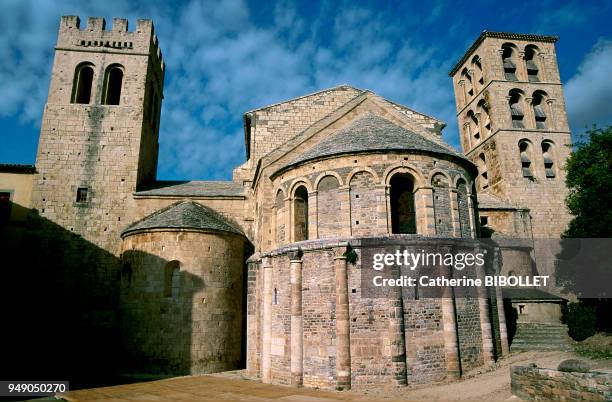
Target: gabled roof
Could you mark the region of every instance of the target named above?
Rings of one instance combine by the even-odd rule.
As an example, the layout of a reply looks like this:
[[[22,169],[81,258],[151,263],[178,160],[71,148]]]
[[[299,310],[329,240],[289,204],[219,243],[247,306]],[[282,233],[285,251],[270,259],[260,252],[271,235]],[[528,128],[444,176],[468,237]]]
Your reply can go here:
[[[171,197],[237,197],[244,198],[244,187],[238,183],[227,181],[158,181],[135,193],[134,196],[148,196]]]
[[[207,231],[217,231],[228,232],[238,234],[244,234],[239,226],[230,220],[214,210],[191,200],[178,202],[159,210],[127,227],[122,233],[122,237],[132,233],[154,229],[187,229]]]
[[[486,192],[479,192],[477,196],[478,202],[478,210],[487,210],[491,209],[496,210],[498,209],[503,210],[514,210],[519,209],[508,201]]]
[[[557,36],[550,36],[530,34],[523,34],[503,32],[493,32],[484,30],[479,36],[468,50],[464,54],[460,60],[455,64],[449,73],[451,77],[456,73],[463,64],[471,55],[474,51],[482,42],[486,37],[513,40],[520,40],[540,42],[545,42],[554,43],[560,38]]]
[[[416,133],[398,125],[380,116],[370,113],[366,113],[357,118],[346,127],[337,131],[294,159],[274,174],[276,174],[289,168],[309,161],[331,156],[346,154],[397,151],[421,151],[451,156],[470,162],[460,154],[438,144]]]
[[[335,90],[346,89],[351,89],[360,92],[365,92],[364,90],[351,86],[347,84],[341,84],[334,87],[324,89],[297,97],[278,102],[247,111],[245,115],[258,111],[266,109],[286,103],[288,103],[326,92],[330,92]]]

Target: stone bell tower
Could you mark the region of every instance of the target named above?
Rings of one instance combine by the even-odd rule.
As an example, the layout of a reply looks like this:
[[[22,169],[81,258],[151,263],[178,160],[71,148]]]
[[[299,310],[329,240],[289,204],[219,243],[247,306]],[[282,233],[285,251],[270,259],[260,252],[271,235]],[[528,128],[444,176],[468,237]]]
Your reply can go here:
[[[141,186],[155,179],[157,165],[159,120],[164,76],[164,64],[151,20],[138,20],[134,31],[129,31],[126,19],[113,19],[112,28],[107,30],[104,18],[89,18],[86,27],[81,27],[78,16],[64,16],[61,20],[54,58],[48,98],[44,110],[36,163],[37,172],[33,186],[32,205],[40,218],[41,236],[49,242],[44,259],[49,268],[58,271],[55,276],[63,279],[58,290],[74,297],[68,305],[96,326],[112,326],[117,295],[117,276],[120,265],[119,261],[120,231],[133,220],[130,215],[134,209],[133,193]]]
[[[555,49],[557,37],[484,31],[450,72],[454,88],[461,143],[464,154],[478,166],[477,194],[490,194],[514,207],[529,210],[531,236],[535,239],[559,238],[571,219],[564,202],[567,192],[563,167],[570,152],[571,138]],[[540,273],[551,272],[553,268],[536,245],[535,259]],[[503,233],[505,224],[498,218],[498,225],[492,229]]]
[[[119,238],[118,228],[129,222],[124,220],[132,193],[140,186],[155,179],[157,165],[159,120],[164,76],[164,66],[151,20],[138,20],[135,30],[130,33],[126,19],[113,19],[112,29],[106,30],[104,18],[89,18],[86,29],[81,27],[77,16],[63,16],[61,21],[55,54],[48,98],[45,107],[36,162],[37,172],[33,196],[33,205],[42,216],[112,252]]]

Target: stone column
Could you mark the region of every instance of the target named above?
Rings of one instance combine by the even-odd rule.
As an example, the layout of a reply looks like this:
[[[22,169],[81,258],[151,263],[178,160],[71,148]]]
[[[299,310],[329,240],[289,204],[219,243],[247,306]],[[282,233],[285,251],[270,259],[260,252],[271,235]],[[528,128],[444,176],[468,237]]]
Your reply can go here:
[[[477,294],[479,306],[479,313],[481,333],[483,349],[483,360],[485,366],[491,366],[494,362],[492,327],[490,317],[490,309],[487,289],[484,285],[485,277],[484,266],[476,266],[476,270],[477,278],[481,280],[482,286],[477,287]],[[476,253],[482,252],[484,250],[476,249]]]
[[[447,368],[447,377],[450,379],[459,379],[461,372],[460,365],[459,348],[457,332],[456,311],[454,301],[454,295],[451,287],[447,287],[444,291],[442,302],[442,314],[444,339],[446,364]]]
[[[401,287],[391,287],[389,294],[389,328],[390,352],[393,374],[393,378],[396,386],[403,386],[407,385],[406,348],[405,341],[405,331],[403,307],[402,292]],[[399,278],[401,274],[399,267],[393,265],[392,272],[392,278]]]
[[[296,387],[303,386],[303,327],[302,304],[302,268],[301,251],[290,253],[290,272],[291,294],[291,385]]]
[[[433,188],[430,186],[419,187],[415,192],[415,203],[417,223],[417,233],[423,235],[436,235],[434,204],[433,201]]]
[[[524,122],[525,128],[529,128],[534,129],[536,128],[535,117],[532,104],[533,100],[533,98],[529,97],[525,97],[525,101]]]
[[[466,192],[467,190],[466,196],[468,204],[469,227],[470,233],[470,238],[476,238],[476,232],[475,211],[473,194],[468,186],[470,184],[466,182]],[[489,183],[491,178],[488,178]]]
[[[334,263],[335,271],[336,299],[336,367],[337,387],[345,389],[350,389],[351,385],[351,368],[350,345],[350,322],[349,307],[348,284],[347,265],[346,256],[342,255],[345,251],[345,248],[335,249]]]
[[[261,378],[263,383],[271,383],[271,343],[272,305],[272,270],[273,268],[269,257],[262,258],[263,276],[263,308],[262,337]]]
[[[450,187],[450,192],[451,216],[453,228],[453,237],[461,238],[461,224],[459,216],[459,211],[458,190],[455,188]]]
[[[528,81],[528,77],[525,59],[525,53],[524,51],[520,51],[518,52],[519,56],[517,62],[517,77],[519,81]]]
[[[502,292],[502,288],[498,286],[495,287],[496,301],[498,314],[499,326],[501,345],[501,351],[503,356],[509,355],[509,345],[507,328],[505,315],[503,295]],[[500,256],[501,252],[499,248],[495,248],[494,262],[493,265],[497,274],[501,273],[501,269]]]

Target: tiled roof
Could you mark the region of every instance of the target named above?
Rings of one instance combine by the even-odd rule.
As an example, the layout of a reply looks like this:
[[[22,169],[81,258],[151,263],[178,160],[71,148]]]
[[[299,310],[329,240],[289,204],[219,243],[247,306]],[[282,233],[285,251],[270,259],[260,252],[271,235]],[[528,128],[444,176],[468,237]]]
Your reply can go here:
[[[243,186],[237,183],[229,181],[159,181],[135,193],[136,196],[153,196],[176,197],[244,197],[244,190]]]
[[[513,205],[508,201],[493,195],[489,193],[478,193],[477,197],[478,201],[478,209],[512,209],[516,211],[517,207]]]
[[[533,288],[502,288],[503,298],[507,298],[512,299],[516,301],[521,300],[543,300],[560,301],[564,300],[564,298],[547,292],[539,289]]]
[[[0,172],[5,173],[21,173],[32,174],[36,172],[36,169],[34,165],[18,164],[1,164],[0,162]]]
[[[324,157],[343,154],[388,151],[423,151],[447,155],[469,161],[462,155],[398,125],[382,117],[369,113],[367,113],[353,121],[348,127],[339,130],[323,140],[312,148],[302,154],[280,170],[284,170],[290,167],[309,161]]]
[[[214,210],[191,200],[178,202],[159,210],[127,227],[122,233],[122,237],[133,232],[154,229],[190,229],[220,231],[243,234],[239,226],[230,220]]]

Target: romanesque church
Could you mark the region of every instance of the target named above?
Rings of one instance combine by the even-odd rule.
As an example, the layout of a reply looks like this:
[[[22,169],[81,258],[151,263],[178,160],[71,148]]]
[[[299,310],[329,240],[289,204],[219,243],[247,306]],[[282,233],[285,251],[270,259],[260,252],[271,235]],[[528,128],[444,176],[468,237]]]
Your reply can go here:
[[[246,162],[234,168],[232,181],[156,181],[160,111],[164,93],[164,62],[152,21],[140,19],[131,31],[125,19],[114,19],[110,28],[102,18],[89,18],[86,25],[73,15],[61,19],[35,166],[0,165],[1,234],[13,309],[5,314],[21,329],[10,334],[13,343],[33,345],[30,351],[8,356],[14,370],[28,372],[33,361],[52,361],[68,375],[106,371],[183,375],[245,368],[247,374],[264,382],[334,389],[386,384],[410,385],[461,377],[462,373],[493,363],[521,343],[510,343],[508,311],[518,311],[514,326],[542,325],[552,331],[563,330],[558,320],[562,299],[555,287],[519,292],[493,286],[472,297],[425,298],[405,290],[383,300],[367,297],[360,281],[363,254],[384,245],[415,246],[426,240],[450,246],[491,236],[497,273],[554,275],[552,250],[538,246],[537,239],[559,238],[570,219],[565,207],[564,162],[569,152],[570,135],[555,51],[557,37],[484,31],[450,71],[449,90],[454,89],[462,153],[440,138],[446,123],[368,91],[345,84],[243,113]]]

